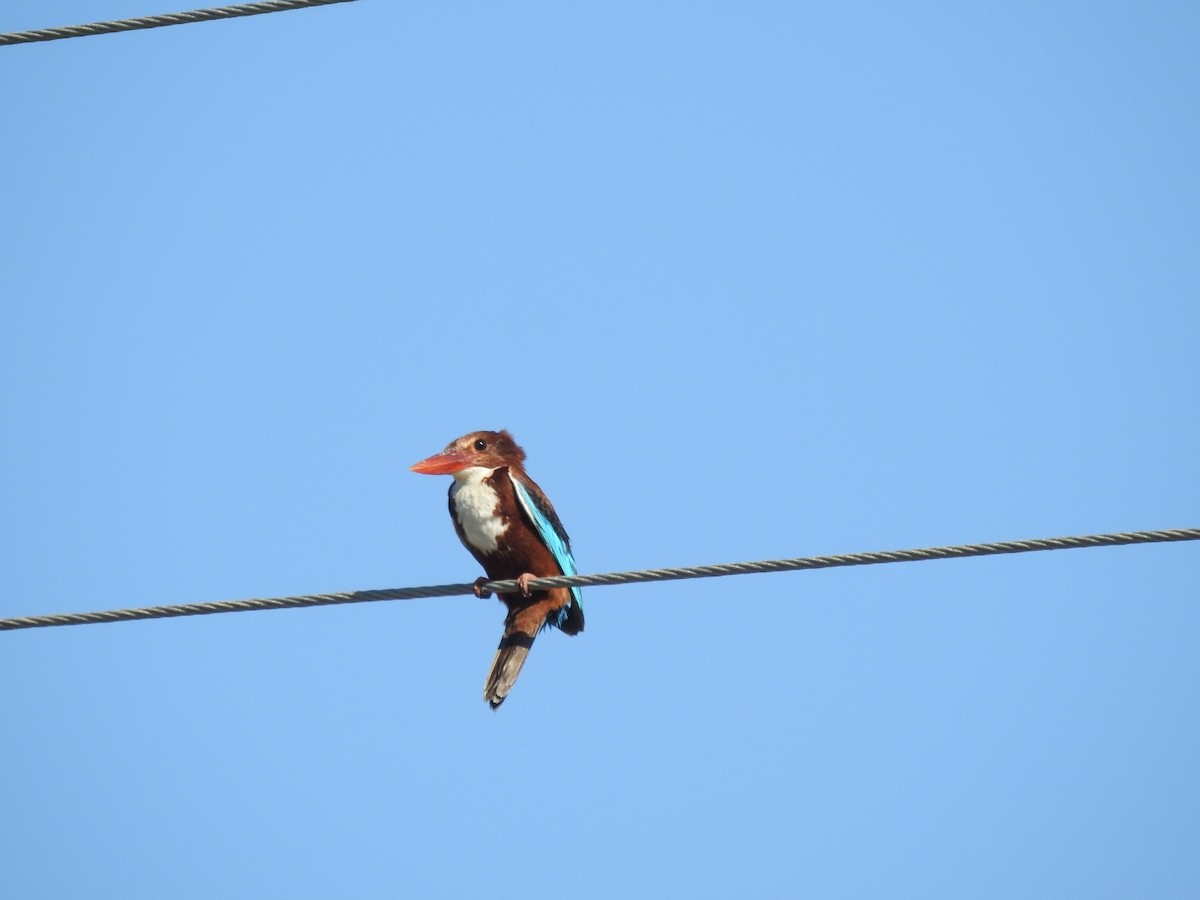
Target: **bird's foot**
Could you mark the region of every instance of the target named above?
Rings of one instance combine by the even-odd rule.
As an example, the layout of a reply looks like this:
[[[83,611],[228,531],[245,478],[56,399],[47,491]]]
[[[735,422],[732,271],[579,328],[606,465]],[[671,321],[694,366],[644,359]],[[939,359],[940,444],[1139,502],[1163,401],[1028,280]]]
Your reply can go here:
[[[531,573],[523,573],[515,580],[524,598],[529,598],[532,592],[529,585],[531,581],[538,577]]]
[[[485,577],[480,577],[473,583],[473,591],[476,597],[482,599],[486,599],[492,596],[490,591],[484,590],[484,585],[488,583],[489,579]]]

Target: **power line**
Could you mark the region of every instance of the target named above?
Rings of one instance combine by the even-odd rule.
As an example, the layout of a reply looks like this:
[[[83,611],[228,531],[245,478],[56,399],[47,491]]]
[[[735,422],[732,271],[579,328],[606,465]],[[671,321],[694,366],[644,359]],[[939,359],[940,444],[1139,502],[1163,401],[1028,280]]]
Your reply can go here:
[[[773,560],[701,566],[538,578],[529,583],[533,589],[574,586],[595,586],[892,563],[1146,543],[1200,540],[1200,528],[1102,534],[927,548]],[[10,630],[236,612],[473,594],[473,584],[449,584],[435,586],[359,591],[149,607],[0,619],[0,630]],[[483,589],[495,593],[509,593],[518,590],[515,579],[485,583]]]
[[[355,1],[351,0],[265,0],[265,2],[256,2],[135,18],[0,34],[0,46],[88,36],[256,15]]]

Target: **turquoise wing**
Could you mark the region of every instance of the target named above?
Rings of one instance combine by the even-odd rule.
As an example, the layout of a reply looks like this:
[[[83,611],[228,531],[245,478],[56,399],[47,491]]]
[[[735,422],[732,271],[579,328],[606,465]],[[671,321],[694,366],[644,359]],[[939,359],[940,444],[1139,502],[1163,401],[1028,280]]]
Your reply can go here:
[[[579,574],[564,532],[553,511],[543,511],[536,498],[516,477],[511,480],[522,508],[535,527],[540,538],[553,555],[563,574],[568,575]],[[573,585],[570,589],[574,603],[581,607],[582,603],[581,589]]]

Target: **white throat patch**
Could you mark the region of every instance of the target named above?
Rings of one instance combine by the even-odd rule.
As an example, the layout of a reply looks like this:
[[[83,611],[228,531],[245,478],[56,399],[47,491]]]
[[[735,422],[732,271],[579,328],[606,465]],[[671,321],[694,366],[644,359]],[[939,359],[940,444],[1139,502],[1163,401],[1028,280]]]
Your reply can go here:
[[[451,489],[451,496],[458,521],[462,527],[467,540],[474,548],[485,554],[496,552],[498,540],[508,528],[499,513],[499,498],[495,489],[483,481],[496,470],[473,466],[454,474],[454,484]]]

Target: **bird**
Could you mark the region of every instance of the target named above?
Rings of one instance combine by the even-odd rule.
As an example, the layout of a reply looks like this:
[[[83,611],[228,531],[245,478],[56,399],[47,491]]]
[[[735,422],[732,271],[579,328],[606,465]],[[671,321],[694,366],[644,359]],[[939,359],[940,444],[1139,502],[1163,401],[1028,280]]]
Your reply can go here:
[[[537,634],[550,625],[573,637],[584,630],[581,590],[577,587],[531,590],[529,582],[538,577],[578,574],[568,535],[550,501],[524,469],[525,453],[506,430],[471,432],[451,442],[441,451],[409,467],[418,474],[454,476],[449,491],[449,510],[458,537],[488,574],[475,582],[475,596],[488,597],[482,586],[489,581],[516,579],[519,591],[498,594],[507,609],[502,637],[485,682],[484,697],[494,711],[500,707],[515,683]]]

